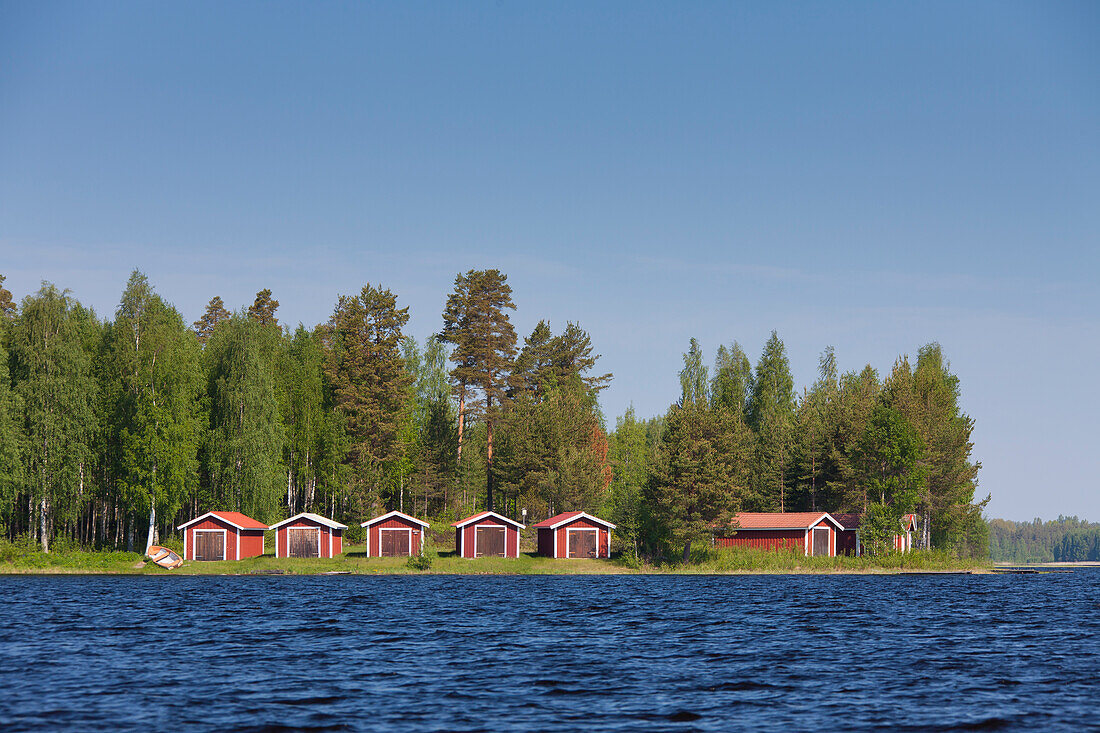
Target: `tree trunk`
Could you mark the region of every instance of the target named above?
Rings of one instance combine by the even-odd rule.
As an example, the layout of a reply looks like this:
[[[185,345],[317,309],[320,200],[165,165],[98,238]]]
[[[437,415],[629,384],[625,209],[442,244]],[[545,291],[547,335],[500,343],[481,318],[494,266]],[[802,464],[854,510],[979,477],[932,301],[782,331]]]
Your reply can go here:
[[[690,558],[691,541],[689,540],[685,542],[683,554],[683,561],[685,564],[689,562]]]
[[[39,519],[40,535],[43,551],[44,553],[49,554],[48,515],[48,504],[44,495],[40,503],[40,515]]]
[[[487,444],[486,459],[487,481],[487,511],[493,511],[494,507],[494,485],[492,469],[493,441],[493,422],[489,415],[491,408],[491,398],[487,398],[486,403],[486,418]]]
[[[463,443],[465,410],[465,386],[463,383],[460,387],[458,422],[457,462],[458,465],[461,465],[461,459]]]
[[[155,495],[149,499],[151,504],[150,508],[147,541],[145,547],[145,553],[148,553],[149,549],[154,543],[156,528]]]

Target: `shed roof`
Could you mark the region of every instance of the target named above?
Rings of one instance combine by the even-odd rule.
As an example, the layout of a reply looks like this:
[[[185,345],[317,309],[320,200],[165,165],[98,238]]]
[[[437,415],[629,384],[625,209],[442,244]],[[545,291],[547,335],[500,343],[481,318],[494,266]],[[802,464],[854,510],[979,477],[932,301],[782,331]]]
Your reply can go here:
[[[903,531],[914,531],[917,529],[916,514],[904,514],[901,521]]]
[[[333,529],[347,529],[346,525],[340,523],[317,514],[308,512],[303,512],[294,516],[272,525],[269,529],[277,529],[289,524],[299,519],[308,519]]]
[[[177,529],[183,529],[202,520],[212,516],[217,518],[239,529],[257,529],[268,530],[268,526],[239,512],[229,511],[210,511],[183,524],[178,526]]]
[[[848,513],[834,513],[830,515],[839,522],[845,530],[858,530],[860,526],[861,514],[854,512],[850,512]]]
[[[430,526],[429,523],[396,510],[392,511],[361,523],[361,527],[366,527],[373,525],[391,518],[400,518],[419,525],[426,528]]]
[[[486,511],[471,516],[453,523],[451,526],[456,527],[462,527],[481,520],[491,518],[511,525],[518,529],[524,529],[525,525],[491,511]]]
[[[735,516],[739,530],[774,529],[808,529],[819,524],[823,518],[839,529],[845,529],[839,522],[827,512],[743,512]]]
[[[583,518],[610,529],[615,529],[616,525],[601,519],[582,511],[575,511],[561,513],[533,525],[537,528],[542,528],[555,529],[576,519]]]

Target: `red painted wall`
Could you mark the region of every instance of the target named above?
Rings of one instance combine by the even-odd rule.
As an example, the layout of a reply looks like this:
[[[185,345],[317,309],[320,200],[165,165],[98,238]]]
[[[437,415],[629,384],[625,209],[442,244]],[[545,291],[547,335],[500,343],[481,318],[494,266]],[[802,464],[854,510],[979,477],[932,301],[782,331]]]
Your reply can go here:
[[[264,530],[254,529],[240,530],[240,549],[241,559],[260,556],[264,553]]]
[[[554,557],[554,546],[553,544],[554,530],[547,528],[537,528],[537,552],[540,556],[549,557]]]
[[[857,548],[856,536],[857,534],[855,530],[845,530],[837,533],[836,548],[836,553],[840,555],[855,556]]]
[[[716,538],[715,545],[720,548],[745,547],[756,549],[773,550],[788,548],[795,548],[802,552],[805,552],[805,532],[801,530],[762,530],[742,529],[737,531],[735,537],[722,537]]]
[[[407,528],[412,530],[410,549],[413,555],[420,555],[420,540],[421,526],[398,517],[392,517],[384,521],[368,527],[368,540],[369,544],[368,557],[379,557],[381,552],[380,529],[403,529]]]

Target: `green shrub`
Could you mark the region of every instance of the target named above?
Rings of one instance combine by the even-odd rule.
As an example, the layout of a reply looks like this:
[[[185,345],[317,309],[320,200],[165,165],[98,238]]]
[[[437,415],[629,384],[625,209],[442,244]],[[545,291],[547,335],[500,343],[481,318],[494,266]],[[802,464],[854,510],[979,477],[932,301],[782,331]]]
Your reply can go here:
[[[426,552],[419,555],[411,555],[408,559],[406,564],[410,569],[418,571],[426,571],[430,569],[432,564],[432,555]]]

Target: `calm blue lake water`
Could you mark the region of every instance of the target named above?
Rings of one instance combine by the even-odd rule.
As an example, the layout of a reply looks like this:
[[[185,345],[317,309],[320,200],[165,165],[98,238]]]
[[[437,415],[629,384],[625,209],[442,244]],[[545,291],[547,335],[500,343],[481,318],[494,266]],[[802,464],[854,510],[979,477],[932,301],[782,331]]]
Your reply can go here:
[[[917,730],[1079,729],[1098,726],[1096,707],[1100,694],[1100,570],[1025,576],[457,577],[1,577],[0,587],[0,727],[10,730],[47,728],[407,730],[727,730],[744,728],[782,730],[895,728]]]

